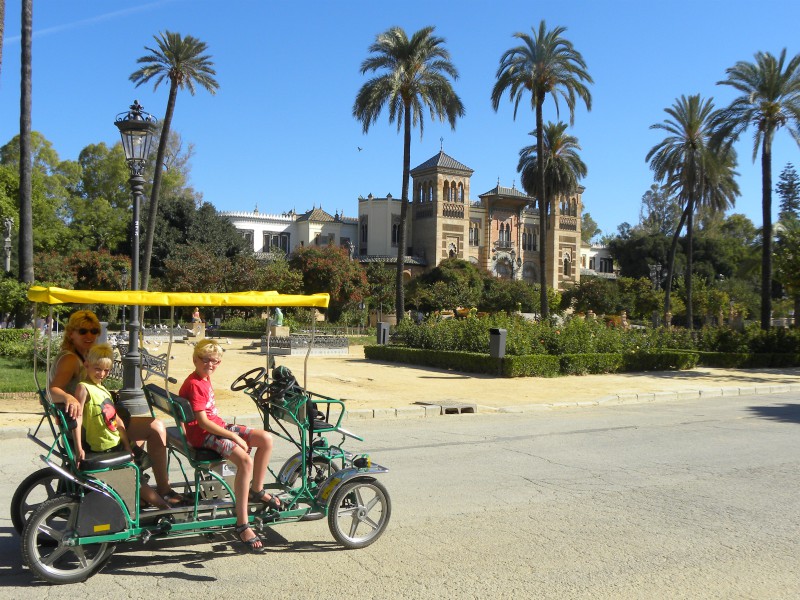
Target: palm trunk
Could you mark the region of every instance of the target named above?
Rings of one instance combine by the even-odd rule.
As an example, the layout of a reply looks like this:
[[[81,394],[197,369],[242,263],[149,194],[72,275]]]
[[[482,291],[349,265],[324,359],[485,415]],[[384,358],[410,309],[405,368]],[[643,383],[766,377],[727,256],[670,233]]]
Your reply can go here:
[[[176,83],[172,82],[170,89],[167,107],[163,123],[157,152],[153,182],[148,210],[148,216],[145,240],[144,256],[142,274],[141,290],[147,290],[149,285],[151,263],[155,229],[156,225],[158,205],[163,169],[164,159],[176,101],[178,88]]]
[[[771,325],[771,315],[772,311],[771,303],[772,265],[772,226],[771,203],[771,144],[773,131],[766,131],[762,144],[762,216],[763,220],[762,245],[762,270],[761,293],[761,330],[768,330]]]
[[[693,219],[694,203],[691,197],[687,204],[687,265],[685,277],[686,295],[687,323],[687,328],[692,331],[693,328],[692,286],[693,247]]]
[[[677,245],[681,231],[688,216],[688,205],[682,214],[678,226],[674,232],[669,255],[667,274],[667,279],[665,287],[664,318],[665,324],[670,321],[667,316],[671,309],[671,290],[674,271],[674,263]]]
[[[543,98],[539,98],[536,107],[537,151],[537,165],[539,176],[539,257],[540,279],[540,303],[541,319],[546,320],[549,316],[549,311],[547,293],[546,254],[547,197],[545,191],[544,153],[543,142]]]
[[[793,325],[795,329],[800,329],[800,293],[796,293],[794,296],[794,320]]]
[[[411,116],[411,109],[410,104],[406,103],[404,109],[404,140],[403,163],[403,175],[401,197],[400,230],[398,234],[398,250],[396,276],[396,298],[395,305],[396,321],[398,325],[403,318],[405,310],[404,303],[405,299],[403,282],[406,242],[406,227],[408,207],[408,198],[410,171]]]
[[[31,137],[32,87],[32,0],[23,0],[21,14],[21,83],[20,106],[20,151],[19,174],[19,237],[18,244],[19,280],[24,283],[34,283],[32,213],[32,182]]]

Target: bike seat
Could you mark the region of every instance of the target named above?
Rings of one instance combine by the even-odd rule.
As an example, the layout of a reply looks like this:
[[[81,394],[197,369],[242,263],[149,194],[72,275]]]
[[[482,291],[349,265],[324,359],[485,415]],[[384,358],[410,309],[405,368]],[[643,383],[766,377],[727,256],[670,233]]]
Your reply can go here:
[[[131,462],[134,460],[130,453],[121,449],[120,451],[104,452],[86,452],[85,458],[80,462],[79,467],[81,471],[92,471],[111,468]]]

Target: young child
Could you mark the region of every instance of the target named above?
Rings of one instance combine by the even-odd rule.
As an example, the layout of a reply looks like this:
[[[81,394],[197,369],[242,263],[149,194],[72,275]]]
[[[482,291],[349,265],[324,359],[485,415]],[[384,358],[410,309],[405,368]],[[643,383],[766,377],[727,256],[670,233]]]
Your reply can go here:
[[[101,383],[109,375],[113,359],[113,350],[109,344],[96,344],[89,349],[84,360],[85,377],[75,388],[75,398],[79,401],[80,409],[77,419],[78,425],[73,431],[76,457],[79,462],[85,458],[86,453],[81,433],[83,429],[87,448],[93,452],[103,452],[123,449],[133,454],[123,421],[117,414],[110,392]],[[155,490],[145,484],[140,486],[140,497],[142,502],[161,509],[170,508],[170,504],[161,497]]]
[[[234,485],[236,499],[237,533],[241,541],[253,552],[260,552],[265,549],[260,538],[250,527],[248,520],[248,501],[261,502],[275,511],[282,507],[279,499],[267,493],[263,486],[273,446],[272,436],[264,430],[226,423],[218,414],[210,377],[221,362],[223,349],[211,339],[202,339],[195,347],[193,354],[194,372],[188,376],[178,394],[190,402],[197,420],[186,425],[186,439],[192,446],[212,449],[235,464],[237,469]],[[249,453],[251,448],[257,448],[252,458]]]

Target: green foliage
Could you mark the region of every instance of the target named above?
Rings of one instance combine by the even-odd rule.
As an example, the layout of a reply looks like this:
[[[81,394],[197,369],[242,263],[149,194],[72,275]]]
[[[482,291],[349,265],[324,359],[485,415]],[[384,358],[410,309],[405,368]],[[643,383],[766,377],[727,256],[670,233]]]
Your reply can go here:
[[[502,374],[506,377],[553,377],[558,376],[560,367],[559,357],[547,355],[522,355],[520,356],[506,356],[502,361]]]
[[[0,356],[12,358],[28,359],[32,359],[35,341],[38,334],[37,330],[29,329],[0,329]]]
[[[480,300],[483,289],[483,275],[476,267],[467,261],[459,259],[446,259],[434,268],[424,273],[410,282],[408,294],[409,302],[420,310],[427,312],[447,309],[451,310],[461,307],[467,308],[477,306]]]
[[[423,365],[436,368],[451,369],[467,372],[490,374],[499,374],[501,368],[500,359],[492,358],[485,354],[465,352],[456,352],[441,350],[437,351],[424,349],[415,349],[398,346],[382,345],[371,345],[364,347],[365,358],[373,360],[383,360],[413,364]]]
[[[369,263],[366,268],[366,275],[369,288],[369,295],[367,299],[367,303],[370,308],[377,309],[383,313],[392,311],[396,293],[396,269],[392,269],[383,263]]]
[[[327,312],[330,321],[337,321],[343,310],[358,305],[364,298],[368,290],[366,274],[358,262],[350,259],[349,254],[344,248],[331,245],[325,246],[309,246],[296,248],[290,260],[290,266],[303,274],[303,289],[305,293],[315,293],[328,292],[332,298]]]
[[[9,356],[5,356],[0,353],[0,371],[4,374],[0,382],[0,392],[4,393],[25,392],[36,392],[36,387],[32,363],[29,356],[25,358],[13,358]]]

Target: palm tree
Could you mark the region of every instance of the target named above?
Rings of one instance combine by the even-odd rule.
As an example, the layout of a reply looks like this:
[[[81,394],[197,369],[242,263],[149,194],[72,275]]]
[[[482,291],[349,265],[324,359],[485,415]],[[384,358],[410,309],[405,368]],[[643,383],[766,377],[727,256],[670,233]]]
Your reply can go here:
[[[32,186],[31,131],[31,121],[32,105],[31,101],[32,85],[32,0],[23,0],[21,7],[21,83],[20,106],[20,133],[19,194],[20,200],[19,215],[20,219],[19,228],[18,256],[19,264],[19,281],[30,284],[34,282],[33,251]]]
[[[543,164],[545,156],[543,133],[543,105],[548,94],[552,94],[558,114],[560,96],[565,100],[570,113],[570,124],[574,123],[574,113],[576,97],[583,100],[587,108],[591,110],[591,96],[584,82],[593,83],[581,54],[574,49],[573,44],[561,36],[567,29],[559,26],[548,32],[544,19],[540,24],[538,33],[532,29],[532,35],[517,32],[514,36],[522,41],[521,45],[510,49],[501,56],[491,97],[493,108],[497,110],[503,94],[508,90],[509,98],[514,104],[514,119],[521,99],[526,91],[531,94],[531,106],[535,111],[536,119],[538,170],[540,181],[537,189],[547,190],[544,180],[546,171]],[[540,248],[539,253],[541,290],[540,294],[542,317],[546,319],[549,313],[546,286],[546,209],[548,198],[539,197],[539,212]]]
[[[406,230],[410,168],[411,127],[419,125],[421,137],[424,129],[424,111],[428,109],[431,117],[447,122],[455,130],[456,119],[464,115],[464,106],[450,83],[458,79],[458,72],[450,60],[450,54],[444,47],[444,39],[433,35],[434,27],[430,26],[418,30],[410,39],[401,27],[393,27],[380,34],[369,48],[370,56],[362,62],[360,70],[362,75],[369,72],[378,73],[361,87],[356,97],[352,111],[353,116],[362,123],[364,134],[376,122],[384,107],[388,107],[390,124],[397,121],[398,132],[402,124],[404,131],[404,144],[400,223],[398,241],[395,311],[398,323],[403,317],[405,309],[403,279],[406,245]]]
[[[649,151],[646,158],[658,181],[665,182],[670,193],[675,195],[684,209],[673,237],[668,264],[664,312],[666,321],[670,308],[670,299],[675,253],[680,233],[685,223],[687,227],[687,267],[685,275],[687,298],[687,323],[690,330],[693,324],[692,295],[693,218],[698,205],[702,204],[712,211],[726,210],[738,193],[738,187],[734,180],[736,156],[731,147],[715,149],[711,147],[712,128],[717,116],[712,100],[702,100],[698,94],[687,97],[682,95],[671,107],[664,110],[670,118],[661,123],[653,124],[650,129],[661,129],[670,134]]]
[[[545,186],[544,193],[539,193],[541,181],[538,170],[539,166],[537,146],[527,146],[520,150],[517,170],[521,175],[521,183],[527,195],[555,200],[557,196],[570,194],[576,191],[580,179],[586,176],[588,168],[577,153],[581,148],[576,137],[565,134],[568,125],[563,122],[556,123],[548,122],[545,126],[543,139],[545,171]],[[538,139],[537,132],[533,130],[530,134]]]
[[[753,162],[761,148],[762,187],[762,275],[761,298],[761,329],[767,329],[771,326],[772,234],[772,144],[775,134],[780,127],[786,126],[794,139],[800,146],[800,55],[796,55],[786,63],[786,48],[777,58],[770,53],[759,52],[755,54],[755,62],[740,61],[726,70],[727,78],[717,84],[732,86],[742,94],[720,113],[716,141],[725,140],[729,144],[737,140],[742,133],[752,126],[754,130]]]
[[[148,290],[150,269],[159,195],[166,151],[178,90],[187,89],[194,96],[196,84],[204,88],[213,95],[219,86],[210,56],[206,54],[207,44],[192,36],[183,37],[178,33],[167,31],[153,37],[157,44],[157,48],[144,47],[151,53],[137,59],[137,63],[143,66],[130,75],[129,79],[138,86],[155,78],[154,90],[167,78],[170,83],[168,101],[159,141],[149,208],[145,242],[145,254],[143,262],[141,290]]]

